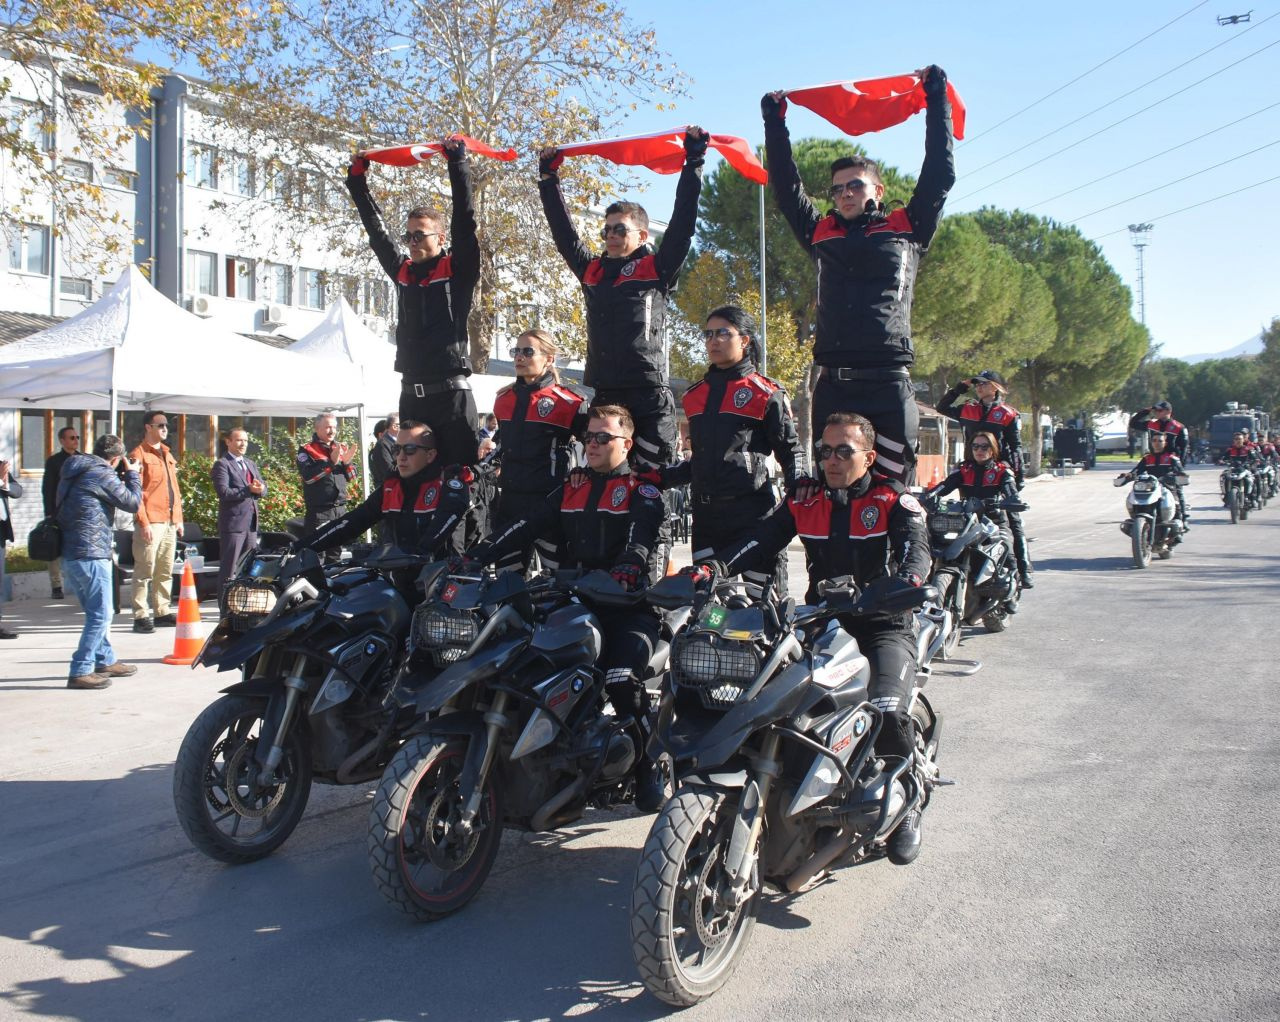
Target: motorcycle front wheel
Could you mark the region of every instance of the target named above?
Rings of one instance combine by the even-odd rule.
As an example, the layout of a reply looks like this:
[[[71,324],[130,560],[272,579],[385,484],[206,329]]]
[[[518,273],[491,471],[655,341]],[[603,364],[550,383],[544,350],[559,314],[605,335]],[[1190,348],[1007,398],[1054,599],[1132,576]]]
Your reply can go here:
[[[469,833],[460,833],[457,824],[468,794],[459,790],[459,780],[467,750],[466,742],[426,735],[407,741],[389,764],[378,787],[370,813],[368,855],[374,884],[387,900],[406,913],[424,922],[439,919],[461,909],[477,894],[492,867],[500,847],[503,819],[499,788],[491,769],[483,787],[479,812]]]
[[[269,855],[288,838],[297,825],[308,801],[313,771],[304,727],[296,722],[285,739],[283,757],[269,785],[260,783],[255,756],[267,703],[263,700],[239,695],[226,695],[206,708],[191,725],[181,745],[175,765],[172,793],[178,820],[194,846],[212,858],[231,864],[247,863]]]
[[[1226,502],[1230,518],[1231,524],[1236,524],[1239,517],[1239,509],[1238,490],[1234,486],[1228,489]]]
[[[1135,567],[1142,569],[1146,568],[1150,563],[1152,551],[1152,535],[1153,525],[1151,519],[1145,515],[1134,516],[1131,532],[1132,552]]]
[[[710,997],[726,983],[745,950],[755,920],[760,894],[759,878],[755,869],[742,902],[733,907],[725,900],[731,885],[724,868],[737,814],[737,799],[706,790],[683,790],[670,799],[656,819],[644,847],[634,881],[631,918],[632,953],[646,989],[662,1001],[676,1007],[688,1007]]]
[[[963,607],[958,604],[957,594],[958,588],[958,579],[952,572],[939,572],[934,582],[939,590],[939,602],[944,609],[949,611],[951,627],[940,650],[940,658],[945,661],[952,659],[955,655],[961,641],[963,624]]]

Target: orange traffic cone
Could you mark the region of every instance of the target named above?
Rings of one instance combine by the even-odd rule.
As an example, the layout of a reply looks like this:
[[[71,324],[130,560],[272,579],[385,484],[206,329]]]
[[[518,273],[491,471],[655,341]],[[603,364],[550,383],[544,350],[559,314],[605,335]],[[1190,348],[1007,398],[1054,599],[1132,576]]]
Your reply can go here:
[[[203,646],[203,637],[198,599],[192,566],[188,561],[184,566],[179,600],[174,648],[171,654],[163,658],[164,663],[174,665],[191,665]]]

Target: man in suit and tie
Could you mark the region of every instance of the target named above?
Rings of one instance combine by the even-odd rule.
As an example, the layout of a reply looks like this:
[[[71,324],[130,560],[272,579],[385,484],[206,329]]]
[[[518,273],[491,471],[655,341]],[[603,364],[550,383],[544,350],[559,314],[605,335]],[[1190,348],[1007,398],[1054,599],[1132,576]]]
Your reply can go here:
[[[8,460],[0,459],[0,602],[4,601],[5,574],[4,567],[5,545],[15,538],[9,504],[10,498],[20,498],[23,494],[23,488]],[[0,639],[17,639],[19,634],[6,628],[0,622]]]
[[[218,531],[220,548],[219,589],[226,584],[242,554],[258,546],[258,523],[257,502],[266,492],[266,485],[259,467],[246,456],[248,435],[244,429],[235,428],[227,436],[227,453],[216,460],[210,472],[219,500]]]

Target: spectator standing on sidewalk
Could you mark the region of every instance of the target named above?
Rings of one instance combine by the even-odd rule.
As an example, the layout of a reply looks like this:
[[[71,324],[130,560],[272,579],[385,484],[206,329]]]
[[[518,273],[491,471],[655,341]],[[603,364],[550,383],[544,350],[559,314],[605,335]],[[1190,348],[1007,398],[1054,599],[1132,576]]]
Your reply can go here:
[[[5,579],[4,560],[5,547],[14,537],[9,505],[10,498],[20,498],[23,494],[23,489],[11,467],[9,460],[0,460],[0,603],[3,603]],[[0,639],[17,639],[17,633],[6,629],[0,621]]]
[[[184,519],[176,462],[166,444],[169,426],[165,413],[152,410],[144,416],[144,441],[130,453],[130,460],[138,463],[143,496],[135,517],[133,544],[134,569],[132,587],[133,631],[151,634],[156,626],[176,627],[176,616],[171,610],[172,577],[178,537],[182,534]]]
[[[267,491],[261,470],[247,455],[248,435],[244,429],[234,427],[227,436],[227,452],[215,462],[211,469],[211,476],[219,500],[218,525],[219,547],[219,593],[229,579],[237,563],[246,552],[258,547],[258,501]]]
[[[321,526],[342,517],[346,512],[348,484],[355,476],[350,449],[337,440],[337,417],[330,413],[323,413],[315,419],[313,438],[298,449],[297,462],[302,480],[305,511],[304,528],[309,535]],[[325,563],[332,563],[340,559],[340,550],[328,550],[324,556]]]
[[[85,620],[79,643],[71,659],[67,688],[98,689],[109,687],[113,678],[136,674],[136,667],[118,662],[108,637],[112,614],[112,565],[114,510],[137,514],[143,504],[138,462],[124,459],[124,445],[118,437],[109,434],[97,438],[92,455],[73,454],[64,465],[55,497],[58,507],[57,518],[62,530],[62,558],[65,581],[82,606]]]
[[[42,486],[43,513],[46,518],[53,517],[56,510],[56,493],[62,467],[72,455],[79,453],[80,438],[76,429],[68,425],[59,430],[57,436],[61,448],[45,461]],[[48,567],[52,598],[60,600],[64,598],[61,564],[61,559],[57,558],[50,562]]]

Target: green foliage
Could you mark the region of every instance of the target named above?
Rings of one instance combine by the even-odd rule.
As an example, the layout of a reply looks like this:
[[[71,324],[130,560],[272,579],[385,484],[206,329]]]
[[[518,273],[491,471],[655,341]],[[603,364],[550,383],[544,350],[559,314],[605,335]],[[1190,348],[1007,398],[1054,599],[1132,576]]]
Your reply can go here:
[[[304,513],[301,478],[296,463],[297,447],[308,438],[299,435],[296,439],[284,426],[276,426],[265,442],[251,434],[249,456],[258,464],[268,491],[259,501],[259,528],[264,531],[284,531],[289,519],[302,517]],[[182,457],[180,481],[186,519],[199,525],[206,535],[217,535],[218,498],[210,475],[215,458],[189,451]],[[340,420],[339,439],[357,451],[352,462],[357,474],[350,486],[354,504],[358,499],[363,459],[358,438],[356,420]]]
[[[4,551],[5,569],[6,574],[34,573],[47,571],[48,562],[32,559],[29,555],[26,546],[13,546]]]

